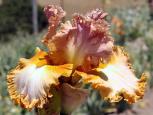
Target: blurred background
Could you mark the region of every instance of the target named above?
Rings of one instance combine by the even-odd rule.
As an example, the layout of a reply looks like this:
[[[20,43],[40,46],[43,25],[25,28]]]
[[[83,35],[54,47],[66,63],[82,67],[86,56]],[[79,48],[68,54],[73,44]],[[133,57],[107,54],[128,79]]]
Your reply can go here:
[[[145,71],[150,75],[148,83],[148,87],[144,99],[133,105],[128,105],[126,102],[122,101],[118,103],[111,104],[106,102],[102,100],[97,92],[89,88],[92,92],[86,103],[76,110],[72,115],[153,115],[153,77],[152,79],[153,71],[153,8],[153,0],[0,0],[0,115],[35,115],[34,111],[29,112],[13,104],[8,95],[6,83],[6,75],[8,71],[16,65],[19,58],[22,57],[28,58],[32,56],[34,52],[35,47],[38,46],[42,48],[45,47],[41,44],[41,40],[43,36],[47,31],[47,20],[43,12],[43,7],[48,4],[54,4],[62,6],[67,13],[67,19],[70,19],[74,12],[85,13],[95,8],[102,8],[110,14],[107,19],[111,24],[111,31],[114,38],[115,38],[116,44],[120,45],[125,46],[130,55],[133,65],[136,70],[137,77],[139,77],[141,73]]]

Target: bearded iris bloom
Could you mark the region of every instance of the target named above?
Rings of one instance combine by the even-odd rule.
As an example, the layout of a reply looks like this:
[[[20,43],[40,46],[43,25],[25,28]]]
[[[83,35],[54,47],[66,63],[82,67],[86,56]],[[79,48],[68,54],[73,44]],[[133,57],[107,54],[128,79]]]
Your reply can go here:
[[[11,99],[17,104],[27,109],[39,108],[43,108],[47,109],[53,113],[58,113],[62,111],[70,113],[87,99],[88,91],[81,87],[85,84],[90,84],[94,89],[98,90],[103,98],[111,102],[117,102],[123,99],[129,103],[133,103],[136,102],[143,97],[146,85],[146,81],[147,79],[146,74],[142,74],[141,78],[139,80],[135,75],[130,62],[129,61],[129,57],[123,48],[114,45],[114,40],[111,35],[109,31],[109,25],[105,18],[108,14],[99,9],[94,10],[90,12],[85,15],[75,14],[73,16],[72,21],[67,21],[64,23],[62,23],[62,19],[66,13],[60,7],[52,5],[48,5],[44,10],[49,22],[49,26],[47,34],[43,37],[43,43],[48,47],[48,52],[42,50],[36,47],[36,54],[32,58],[28,59],[21,58],[18,65],[12,70],[8,73],[7,78],[8,89]]]

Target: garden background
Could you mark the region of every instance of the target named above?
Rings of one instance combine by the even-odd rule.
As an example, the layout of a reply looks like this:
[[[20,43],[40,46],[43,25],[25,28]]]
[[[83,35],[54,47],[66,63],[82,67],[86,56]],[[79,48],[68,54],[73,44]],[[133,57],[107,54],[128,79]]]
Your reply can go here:
[[[106,102],[102,100],[96,91],[92,91],[92,89],[88,89],[92,92],[86,103],[76,110],[72,115],[153,115],[153,88],[152,90],[153,82],[153,24],[153,0],[89,0],[62,0],[62,3],[58,0],[37,0],[38,12],[38,33],[33,31],[32,12],[33,11],[32,4],[32,0],[0,0],[0,115],[34,115],[35,111],[29,112],[13,104],[8,95],[6,81],[6,75],[8,71],[16,65],[19,58],[22,57],[28,58],[32,56],[34,52],[35,47],[38,46],[42,48],[46,48],[41,44],[41,40],[45,32],[47,32],[47,20],[43,12],[43,7],[48,4],[62,5],[64,9],[68,14],[66,18],[69,20],[74,12],[84,13],[95,8],[102,8],[110,14],[107,18],[111,25],[110,27],[112,34],[116,41],[116,44],[121,45],[126,47],[126,50],[130,53],[131,61],[135,64],[133,65],[136,70],[137,78],[144,71],[148,73],[149,77],[147,89],[144,99],[133,105],[129,105],[123,101],[117,103],[111,104]]]

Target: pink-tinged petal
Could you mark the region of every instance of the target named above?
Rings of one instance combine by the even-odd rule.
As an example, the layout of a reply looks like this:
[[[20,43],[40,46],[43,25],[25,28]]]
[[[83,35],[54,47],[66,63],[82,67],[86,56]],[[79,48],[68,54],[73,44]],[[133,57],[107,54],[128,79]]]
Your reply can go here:
[[[111,36],[109,32],[109,27],[108,23],[104,20],[98,21],[96,21],[90,18],[76,14],[73,19],[73,26],[77,27],[76,28],[75,32],[71,38],[68,43],[68,48],[67,53],[71,60],[76,66],[81,65],[88,56],[92,56],[99,57],[106,59],[108,59],[109,55],[112,53],[113,41]]]
[[[65,13],[62,8],[54,5],[49,5],[45,7],[44,10],[45,14],[48,19],[49,24],[51,25],[55,25],[55,26],[59,24],[61,20],[65,15]]]
[[[103,58],[104,60],[109,58],[110,54],[112,53],[113,41],[113,40],[109,31],[109,25],[104,18],[106,17],[106,13],[100,10],[95,10],[95,13],[93,10],[92,13],[89,15],[84,16],[77,14],[75,14],[73,18],[72,24],[68,21],[62,25],[54,36],[52,36],[52,38],[48,40],[48,46],[50,50],[51,54],[53,54],[57,52],[62,52],[62,56],[63,54],[65,58],[66,56],[65,62],[72,63],[74,64],[74,67],[77,67],[83,64],[86,59],[87,58],[91,56]],[[93,14],[96,17],[89,16]],[[96,16],[97,13],[97,18]]]
[[[100,9],[96,9],[86,14],[86,16],[96,21],[102,20],[109,14]]]
[[[49,5],[45,7],[44,10],[46,16],[48,20],[49,25],[48,32],[45,36],[43,42],[47,44],[48,43],[48,39],[51,39],[52,36],[56,34],[56,30],[62,19],[65,15],[66,14],[61,7],[60,7],[53,5]]]
[[[68,57],[67,52],[70,52],[71,49],[72,51],[72,48],[68,48],[70,47],[68,45],[75,30],[74,26],[73,28],[70,22],[69,21],[65,22],[67,23],[61,24],[61,28],[57,31],[56,35],[53,36],[51,40],[50,38],[48,41],[48,46],[50,53],[50,57],[53,62],[53,64],[64,64],[70,62],[69,59],[71,57]],[[71,55],[74,55],[72,54],[76,52],[72,52],[71,51]]]

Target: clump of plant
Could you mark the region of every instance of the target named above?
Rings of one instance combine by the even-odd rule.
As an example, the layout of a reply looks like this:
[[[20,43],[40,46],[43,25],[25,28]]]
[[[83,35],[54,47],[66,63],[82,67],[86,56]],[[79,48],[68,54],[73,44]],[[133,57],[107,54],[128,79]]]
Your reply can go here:
[[[12,37],[10,36],[18,34],[18,32],[21,32],[25,34],[29,33],[30,35],[32,32],[32,5],[31,0],[10,0],[3,0],[1,5],[0,6],[0,26],[1,24],[0,33],[0,40],[3,41],[7,41]],[[46,28],[47,22],[43,14],[42,8],[39,5],[38,8],[38,16],[39,30],[42,30],[45,26]]]

